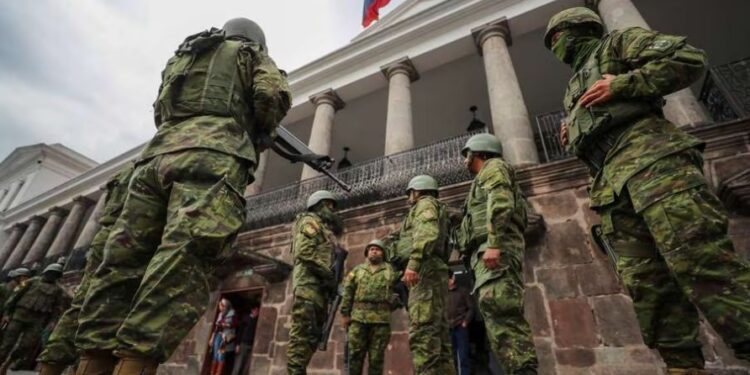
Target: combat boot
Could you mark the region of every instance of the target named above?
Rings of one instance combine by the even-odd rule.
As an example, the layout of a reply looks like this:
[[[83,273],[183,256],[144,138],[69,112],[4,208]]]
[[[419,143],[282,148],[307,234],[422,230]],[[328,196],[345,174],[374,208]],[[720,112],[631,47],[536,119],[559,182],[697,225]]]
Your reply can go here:
[[[125,351],[118,351],[119,360],[112,374],[113,375],[155,375],[159,364],[158,362],[150,358],[129,352]]]
[[[50,363],[40,362],[39,375],[61,375],[67,367],[66,365]]]
[[[74,375],[111,375],[117,359],[108,351],[86,351],[81,355],[79,364]]]
[[[690,368],[686,369],[678,368],[668,368],[667,371],[667,375],[710,375],[710,373],[702,369],[698,369]]]

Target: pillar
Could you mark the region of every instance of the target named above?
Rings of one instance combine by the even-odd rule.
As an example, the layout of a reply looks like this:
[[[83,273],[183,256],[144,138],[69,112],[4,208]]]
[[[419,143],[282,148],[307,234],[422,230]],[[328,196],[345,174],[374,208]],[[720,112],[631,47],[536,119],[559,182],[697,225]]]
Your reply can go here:
[[[410,84],[420,78],[419,74],[411,61],[407,56],[392,63],[381,67],[381,71],[385,76],[389,83],[388,101],[385,138],[385,155],[389,155],[400,152],[409,150],[414,148],[414,136],[412,112],[411,93]]]
[[[325,155],[330,155],[331,144],[335,112],[343,108],[345,104],[336,93],[333,89],[328,89],[320,93],[311,96],[310,100],[315,107],[315,113],[308,146],[314,153]],[[308,166],[304,165],[301,180],[309,179],[320,174]]]
[[[7,193],[0,204],[0,211],[3,211],[9,208],[19,191],[23,185],[23,180],[18,180],[13,183],[10,187]]]
[[[483,57],[487,82],[493,132],[501,141],[503,148],[504,158],[512,165],[520,166],[538,164],[539,160],[530,119],[510,56],[508,48],[511,43],[511,36],[507,21],[503,19],[472,30],[475,42]]]
[[[686,88],[665,96],[666,103],[663,109],[665,117],[670,121],[680,126],[693,126],[710,123],[711,119],[690,88]],[[651,29],[631,0],[588,0],[589,5],[597,9],[607,29],[611,31],[636,26],[646,29]]]
[[[74,250],[83,249],[87,249],[90,245],[99,229],[99,220],[103,212],[105,205],[106,205],[107,195],[106,191],[102,193],[92,211],[73,247]]]
[[[18,223],[12,226],[11,232],[6,241],[0,250],[0,265],[4,264],[10,255],[12,251],[17,244],[21,238],[27,225],[22,223]]]
[[[3,268],[4,269],[11,269],[19,266],[30,248],[39,234],[46,219],[44,217],[35,215],[29,219],[27,228],[23,235],[14,248]]]
[[[82,223],[82,221],[89,206],[93,203],[91,200],[83,196],[74,198],[72,207],[70,212],[51,245],[48,252],[43,258],[47,258],[57,256],[66,256],[72,244],[72,241],[77,233]]]
[[[49,216],[36,239],[33,243],[29,251],[23,259],[22,264],[30,264],[42,261],[44,258],[50,245],[56,236],[61,223],[62,223],[67,211],[59,207],[54,207],[49,212]]]
[[[266,150],[260,154],[257,167],[254,173],[254,181],[246,188],[245,195],[248,196],[258,194],[262,189],[263,184],[265,176],[268,159],[268,155],[269,151]]]

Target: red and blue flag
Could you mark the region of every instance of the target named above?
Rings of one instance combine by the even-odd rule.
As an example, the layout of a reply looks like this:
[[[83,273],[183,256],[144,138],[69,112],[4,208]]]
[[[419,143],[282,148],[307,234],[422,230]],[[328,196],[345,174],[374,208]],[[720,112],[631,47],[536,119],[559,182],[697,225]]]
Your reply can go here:
[[[364,0],[364,4],[362,22],[363,27],[367,27],[374,21],[379,19],[379,9],[386,6],[390,0]]]

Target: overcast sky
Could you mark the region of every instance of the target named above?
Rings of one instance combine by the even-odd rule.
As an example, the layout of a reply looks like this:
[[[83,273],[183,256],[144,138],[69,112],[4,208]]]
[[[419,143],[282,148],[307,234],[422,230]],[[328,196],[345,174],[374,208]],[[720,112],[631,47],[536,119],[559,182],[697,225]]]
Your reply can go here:
[[[186,36],[213,26],[220,27],[228,19],[241,16],[256,20],[265,31],[270,53],[280,68],[290,71],[346,44],[363,29],[360,24],[363,0],[223,0],[203,1],[169,0],[79,0],[72,2],[49,0],[10,0],[0,2],[0,134],[0,161],[17,147],[38,143],[61,143],[99,162],[105,161],[149,139],[154,133],[151,106],[159,84],[159,75],[167,59]],[[405,0],[391,0],[391,4],[380,12],[382,16]]]

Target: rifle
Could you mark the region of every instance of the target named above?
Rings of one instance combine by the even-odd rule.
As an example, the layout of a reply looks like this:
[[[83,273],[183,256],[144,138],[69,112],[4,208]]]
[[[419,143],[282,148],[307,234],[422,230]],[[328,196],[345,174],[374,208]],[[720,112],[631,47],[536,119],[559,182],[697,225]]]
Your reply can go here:
[[[275,151],[279,155],[293,163],[302,162],[333,180],[337,184],[344,190],[348,192],[351,191],[351,187],[346,183],[328,171],[335,161],[330,156],[316,154],[304,143],[283,127],[279,126],[276,130],[278,136],[274,139],[267,135],[262,136],[262,142],[267,146]]]
[[[618,255],[605,236],[602,230],[601,225],[598,224],[591,227],[591,234],[600,250],[611,260],[616,272],[616,267],[618,259]]]
[[[336,245],[335,254],[335,258],[333,270],[334,274],[334,280],[337,286],[337,291],[329,307],[325,323],[321,335],[321,339],[318,346],[318,350],[324,351],[327,350],[327,344],[334,322],[337,311],[341,303],[343,297],[340,285],[344,275],[345,262],[348,252],[344,249]]]

